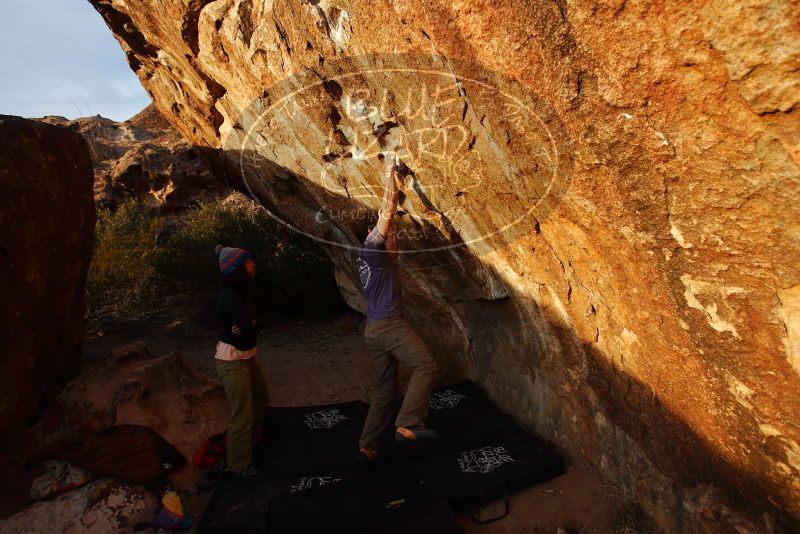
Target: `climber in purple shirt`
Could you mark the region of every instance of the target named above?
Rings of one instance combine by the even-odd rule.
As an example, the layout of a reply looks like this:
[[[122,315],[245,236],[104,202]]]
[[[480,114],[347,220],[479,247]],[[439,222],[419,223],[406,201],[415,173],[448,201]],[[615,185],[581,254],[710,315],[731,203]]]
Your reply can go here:
[[[398,206],[397,169],[398,161],[395,155],[385,156],[386,178],[383,200],[376,225],[370,228],[360,250],[358,261],[359,275],[367,306],[367,321],[364,333],[366,345],[373,359],[378,376],[378,384],[372,396],[370,407],[359,442],[359,457],[366,462],[378,457],[377,445],[379,437],[390,423],[393,403],[399,394],[397,373],[398,363],[409,367],[413,370],[403,404],[395,421],[395,439],[400,442],[434,440],[439,437],[437,432],[425,427],[430,394],[438,373],[438,367],[432,355],[423,341],[403,317],[403,303],[398,265],[397,242],[394,219]]]

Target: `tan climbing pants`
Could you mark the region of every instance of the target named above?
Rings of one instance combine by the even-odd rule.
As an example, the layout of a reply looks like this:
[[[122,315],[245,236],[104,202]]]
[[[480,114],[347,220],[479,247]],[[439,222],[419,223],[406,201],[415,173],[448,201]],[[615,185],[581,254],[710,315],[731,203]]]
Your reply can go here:
[[[268,391],[260,367],[255,356],[248,359],[227,361],[215,359],[217,372],[224,387],[229,406],[230,416],[228,427],[226,461],[228,468],[240,473],[249,467],[252,461],[253,430],[256,422],[265,414],[268,404]]]
[[[424,425],[428,412],[428,404],[432,388],[438,373],[438,367],[426,345],[402,316],[372,321],[368,321],[364,333],[366,345],[372,357],[378,377],[377,386],[372,396],[371,403],[359,443],[360,447],[375,448],[380,435],[391,421],[392,405],[399,393],[398,376],[398,363],[413,370],[406,394],[395,424],[402,427]]]

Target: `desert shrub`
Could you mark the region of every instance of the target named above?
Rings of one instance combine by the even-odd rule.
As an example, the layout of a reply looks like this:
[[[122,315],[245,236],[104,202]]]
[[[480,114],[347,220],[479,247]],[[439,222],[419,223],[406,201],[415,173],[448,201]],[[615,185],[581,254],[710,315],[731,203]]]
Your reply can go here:
[[[214,251],[216,244],[248,249],[257,263],[256,298],[261,312],[276,318],[291,317],[301,314],[324,315],[340,304],[340,298],[336,289],[332,265],[312,243],[293,234],[288,233],[259,205],[244,200],[237,202],[212,202],[201,204],[187,213],[158,249],[154,259],[154,266],[160,276],[177,284],[197,290],[216,290],[219,286],[218,258]]]
[[[105,308],[113,307],[121,303],[131,307],[140,306],[151,299],[156,275],[152,265],[155,244],[154,237],[162,224],[144,204],[134,200],[129,200],[118,206],[116,210],[104,209],[98,210],[95,234],[95,246],[88,274],[86,289],[88,309],[95,313]]]
[[[333,265],[313,243],[297,235],[286,232],[261,206],[241,198],[235,201],[217,200],[200,204],[181,215],[165,219],[150,214],[144,206],[129,200],[114,212],[102,211],[98,225],[96,255],[90,270],[89,299],[97,304],[112,305],[117,309],[129,303],[137,307],[140,314],[145,308],[161,308],[213,320],[213,307],[219,286],[218,258],[213,249],[218,244],[248,249],[257,263],[256,298],[261,314],[275,320],[298,317],[320,318],[342,310],[344,306],[335,283]]]

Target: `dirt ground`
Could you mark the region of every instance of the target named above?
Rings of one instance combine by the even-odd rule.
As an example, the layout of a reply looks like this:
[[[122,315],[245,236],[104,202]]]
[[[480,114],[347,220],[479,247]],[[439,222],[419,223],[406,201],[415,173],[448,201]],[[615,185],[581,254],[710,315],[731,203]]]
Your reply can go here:
[[[342,402],[357,399],[368,401],[374,379],[371,361],[363,343],[358,323],[354,317],[342,317],[318,323],[299,322],[268,327],[261,333],[259,359],[270,393],[270,404],[278,406],[299,406]],[[512,495],[509,515],[503,520],[487,525],[479,525],[465,516],[458,517],[468,534],[531,533],[609,533],[627,530],[620,520],[620,504],[614,488],[604,484],[587,465],[571,465],[563,476]],[[105,358],[113,348],[134,341],[143,341],[154,355],[177,351],[196,369],[215,378],[213,355],[215,336],[213,328],[179,320],[151,320],[118,322],[106,325],[88,334],[84,345],[84,364],[88,366]],[[8,495],[15,492],[27,493],[30,479],[17,477],[16,483],[8,481],[0,486],[0,493],[6,495],[6,504],[0,512],[4,517],[18,510],[25,499],[19,495]],[[202,511],[208,492],[195,495],[186,494],[188,511],[196,519]],[[502,510],[502,502],[495,502],[479,512],[478,517],[492,517]],[[0,458],[10,470],[8,459]]]

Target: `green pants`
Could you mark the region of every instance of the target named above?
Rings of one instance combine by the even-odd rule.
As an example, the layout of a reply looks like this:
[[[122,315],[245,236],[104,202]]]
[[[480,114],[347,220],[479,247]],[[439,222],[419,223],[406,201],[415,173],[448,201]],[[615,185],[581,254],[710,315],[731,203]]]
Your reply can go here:
[[[268,404],[268,391],[260,367],[255,356],[249,359],[229,361],[215,359],[217,372],[224,387],[229,406],[230,414],[227,437],[227,453],[226,460],[228,468],[238,472],[242,472],[249,467],[252,461],[252,451],[253,429],[256,422],[265,414]]]
[[[381,434],[391,421],[392,405],[399,393],[397,368],[399,363],[413,369],[403,404],[395,422],[395,426],[410,426],[423,425],[428,414],[430,394],[438,373],[438,367],[426,345],[403,317],[395,317],[368,322],[364,332],[366,345],[372,357],[378,376],[378,383],[372,397],[370,406],[359,443],[360,447],[375,447]]]

